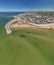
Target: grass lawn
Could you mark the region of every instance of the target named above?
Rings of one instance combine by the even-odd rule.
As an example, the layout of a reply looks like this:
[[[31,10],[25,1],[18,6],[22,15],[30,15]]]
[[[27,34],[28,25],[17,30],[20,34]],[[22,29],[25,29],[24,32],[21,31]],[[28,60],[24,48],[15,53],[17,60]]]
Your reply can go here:
[[[54,31],[52,28],[51,30],[45,29],[31,29],[22,28],[18,29],[13,29],[13,33],[9,35],[7,35],[4,29],[0,29],[0,65],[54,65]]]

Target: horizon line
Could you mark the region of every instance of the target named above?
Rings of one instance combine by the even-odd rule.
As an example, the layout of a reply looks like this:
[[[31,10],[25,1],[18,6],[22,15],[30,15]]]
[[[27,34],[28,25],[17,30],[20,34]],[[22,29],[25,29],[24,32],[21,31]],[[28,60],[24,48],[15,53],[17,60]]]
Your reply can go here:
[[[50,11],[54,12],[54,9],[32,9],[34,10],[30,9],[30,10],[25,9],[23,10],[0,10],[0,12],[39,12]]]

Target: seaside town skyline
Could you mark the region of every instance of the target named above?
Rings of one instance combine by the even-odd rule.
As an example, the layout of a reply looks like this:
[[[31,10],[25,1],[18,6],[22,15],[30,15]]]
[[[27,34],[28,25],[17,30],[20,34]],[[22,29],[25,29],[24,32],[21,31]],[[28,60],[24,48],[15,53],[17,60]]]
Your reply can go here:
[[[0,0],[0,11],[54,11],[54,0]]]

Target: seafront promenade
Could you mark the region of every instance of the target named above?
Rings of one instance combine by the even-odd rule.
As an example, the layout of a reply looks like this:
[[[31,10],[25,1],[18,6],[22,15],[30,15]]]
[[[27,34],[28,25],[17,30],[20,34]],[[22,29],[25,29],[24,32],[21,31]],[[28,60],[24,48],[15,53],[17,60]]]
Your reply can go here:
[[[31,23],[29,22],[30,25],[35,26],[39,28],[54,28],[54,23],[48,24],[37,24]],[[12,21],[8,22],[5,26],[5,27],[7,34],[11,34],[12,32],[11,27],[10,29],[10,25],[17,21],[18,21],[20,20],[13,19]],[[15,27],[17,27],[16,24]],[[22,26],[24,27],[23,24]],[[19,25],[18,27],[20,27]],[[26,26],[25,25],[25,27],[26,27]]]

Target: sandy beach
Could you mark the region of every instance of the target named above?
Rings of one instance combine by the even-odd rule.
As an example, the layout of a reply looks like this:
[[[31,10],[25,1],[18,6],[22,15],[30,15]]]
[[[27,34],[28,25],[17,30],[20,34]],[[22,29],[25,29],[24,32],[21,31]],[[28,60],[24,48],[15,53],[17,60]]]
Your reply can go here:
[[[30,27],[34,28],[38,28],[36,27],[41,28],[53,28],[54,30],[54,23],[46,24],[32,24],[34,23],[30,24],[32,23],[27,24],[29,23],[25,23],[19,22],[21,23],[15,23],[10,26],[11,28],[15,28],[24,27],[32,28]]]
[[[18,22],[18,23],[11,24],[10,27],[13,28],[36,28],[36,26],[30,24],[25,22],[26,23],[22,22]]]

